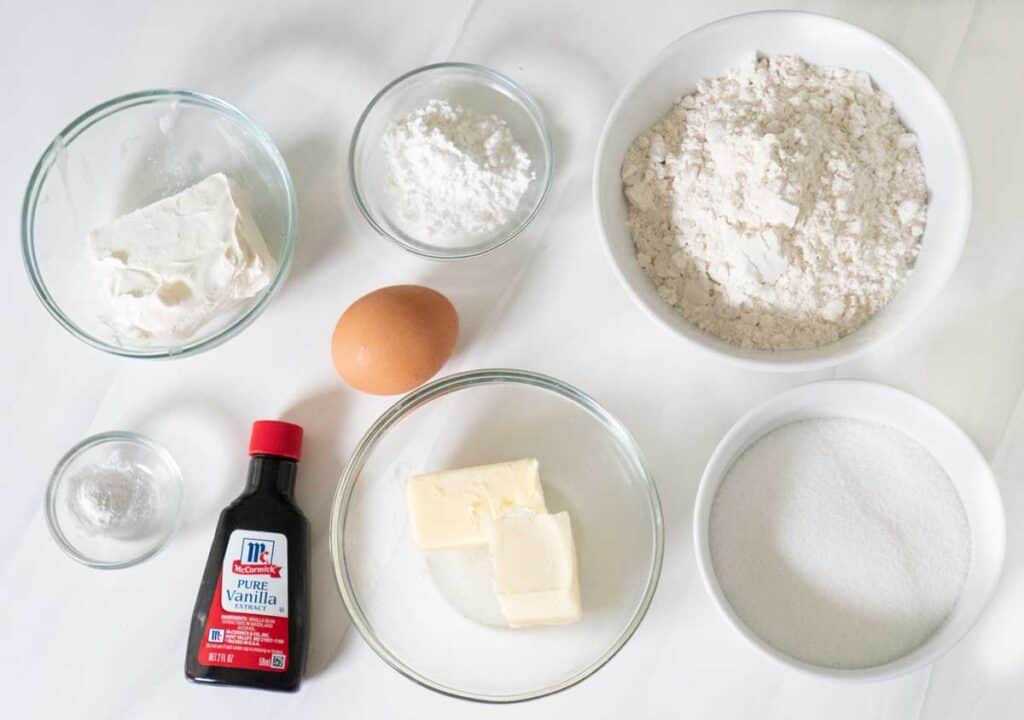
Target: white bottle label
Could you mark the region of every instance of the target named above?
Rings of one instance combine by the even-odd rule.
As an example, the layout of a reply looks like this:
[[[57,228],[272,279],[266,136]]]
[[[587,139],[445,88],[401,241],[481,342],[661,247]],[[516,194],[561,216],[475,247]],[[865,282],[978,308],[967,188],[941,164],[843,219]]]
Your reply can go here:
[[[221,603],[225,612],[265,615],[276,617],[288,617],[288,582],[287,537],[282,533],[236,529],[230,535],[222,565]]]

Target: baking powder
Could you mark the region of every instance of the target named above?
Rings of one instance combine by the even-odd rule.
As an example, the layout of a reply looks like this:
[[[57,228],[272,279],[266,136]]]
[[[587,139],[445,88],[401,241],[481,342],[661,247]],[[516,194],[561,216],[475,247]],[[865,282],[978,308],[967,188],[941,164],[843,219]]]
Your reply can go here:
[[[130,460],[118,452],[114,452],[104,463],[80,467],[70,481],[72,489],[68,496],[68,507],[87,533],[126,540],[140,537],[150,530],[157,513],[157,494],[153,487],[153,477],[147,468]]]

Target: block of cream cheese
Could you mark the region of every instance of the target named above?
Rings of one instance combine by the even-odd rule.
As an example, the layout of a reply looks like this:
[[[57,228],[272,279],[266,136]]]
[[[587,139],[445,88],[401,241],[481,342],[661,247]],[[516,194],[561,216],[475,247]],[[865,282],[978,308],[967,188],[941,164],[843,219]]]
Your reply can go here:
[[[509,625],[514,628],[542,625],[557,625],[577,622],[581,616],[576,551],[568,512],[537,514],[526,510],[505,514],[494,523],[490,546],[495,576],[495,587],[502,610]]]
[[[278,266],[233,180],[218,172],[177,194],[134,211],[88,234],[88,245],[97,268],[102,292],[109,307],[109,317],[102,318],[117,332],[135,341],[173,345],[189,339],[205,324],[240,301],[255,296],[271,283]]]
[[[526,508],[536,513],[547,513],[536,458],[512,461],[414,476],[407,481],[406,492],[414,539],[420,550],[428,551],[488,544],[494,521],[513,508]]]

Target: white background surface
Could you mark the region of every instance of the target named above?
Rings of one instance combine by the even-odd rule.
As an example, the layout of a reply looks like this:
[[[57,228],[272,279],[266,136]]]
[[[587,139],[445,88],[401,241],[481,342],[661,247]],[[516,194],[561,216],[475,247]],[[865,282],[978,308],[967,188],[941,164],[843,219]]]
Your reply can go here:
[[[795,376],[764,375],[723,366],[680,345],[629,303],[600,248],[590,201],[592,157],[607,110],[624,84],[659,49],[682,33],[721,16],[770,5],[750,2],[498,0],[430,2],[185,2],[2,3],[1,27],[0,212],[6,233],[0,273],[0,399],[4,464],[0,532],[0,676],[5,716],[50,718],[305,717],[517,717],[1012,718],[1024,708],[1024,494],[1018,472],[1024,457],[1024,295],[1021,205],[1024,194],[1024,46],[1019,41],[1024,2],[809,2],[790,5],[834,14],[882,36],[913,58],[946,96],[965,134],[974,170],[974,219],[966,253],[947,291],[912,329],[865,358],[832,371]],[[464,331],[449,370],[504,364],[547,372],[589,391],[629,426],[643,447],[662,494],[667,531],[663,580],[647,619],[621,654],[589,681],[558,696],[515,707],[485,707],[440,697],[408,682],[377,659],[348,624],[328,570],[327,504],[347,454],[370,421],[391,402],[359,395],[340,384],[329,362],[328,341],[338,314],[355,298],[378,285],[423,282],[450,295],[462,315]],[[963,426],[996,465],[1009,517],[1007,570],[998,599],[968,639],[932,669],[883,684],[840,686],[796,675],[755,654],[715,613],[697,578],[690,539],[690,512],[700,472],[718,438],[744,410],[784,388],[828,376],[886,381],[932,402]],[[223,347],[188,360],[148,364],[106,357],[73,339],[50,319],[28,288],[17,246],[21,197],[32,166],[53,135],[79,112],[120,93],[157,86],[187,87],[222,96],[252,115],[279,143],[299,189],[301,238],[291,278],[257,323]],[[442,266],[410,257],[376,237],[355,210],[343,167],[350,130],[364,105],[385,82],[412,67],[449,58],[485,63],[521,82],[542,104],[554,132],[558,170],[546,207],[527,233],[502,251],[480,260]],[[308,434],[297,494],[313,525],[314,618],[308,679],[295,696],[192,686],[183,679],[183,658],[190,612],[218,512],[242,487],[249,422],[274,415],[301,422]],[[164,553],[135,569],[103,573],[75,565],[51,543],[41,512],[45,481],[61,453],[88,433],[129,428],[152,436],[172,450],[187,477],[185,523]]]

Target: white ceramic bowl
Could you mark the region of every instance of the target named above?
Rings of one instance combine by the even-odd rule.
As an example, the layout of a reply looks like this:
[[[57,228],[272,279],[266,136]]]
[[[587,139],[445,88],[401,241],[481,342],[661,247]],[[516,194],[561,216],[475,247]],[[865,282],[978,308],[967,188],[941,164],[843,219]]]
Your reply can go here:
[[[1002,568],[1005,549],[1005,518],[999,490],[985,458],[962,430],[932,406],[907,393],[885,386],[859,381],[829,381],[805,385],[778,395],[741,418],[719,443],[707,465],[700,484],[694,511],[694,543],[700,575],[714,602],[730,624],[754,646],[787,666],[819,676],[847,680],[879,680],[910,672],[932,662],[956,645],[976,622],[994,592]],[[764,435],[791,422],[819,417],[843,417],[883,424],[902,432],[926,448],[948,474],[963,503],[970,527],[971,547],[970,564],[961,595],[950,617],[929,639],[908,654],[888,663],[868,668],[845,670],[818,666],[795,659],[763,641],[733,611],[715,575],[709,544],[710,513],[718,488],[737,457]]]
[[[803,12],[773,11],[741,15],[717,21],[687,34],[666,48],[622,93],[610,114],[597,150],[593,188],[595,206],[608,251],[627,290],[649,315],[681,338],[717,356],[762,370],[795,371],[831,366],[853,357],[903,328],[937,296],[956,266],[966,239],[971,209],[971,178],[966,149],[953,116],[938,91],[912,62],[886,42],[860,28],[832,18]],[[739,348],[698,329],[659,297],[652,283],[636,261],[632,239],[626,223],[627,211],[620,176],[621,161],[634,138],[658,120],[679,96],[695,91],[698,79],[721,76],[755,52],[766,55],[795,54],[812,63],[861,70],[869,73],[878,87],[893,98],[902,121],[917,134],[930,194],[926,231],[914,271],[893,301],[860,329],[834,343],[816,349],[776,352]]]

